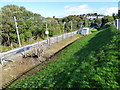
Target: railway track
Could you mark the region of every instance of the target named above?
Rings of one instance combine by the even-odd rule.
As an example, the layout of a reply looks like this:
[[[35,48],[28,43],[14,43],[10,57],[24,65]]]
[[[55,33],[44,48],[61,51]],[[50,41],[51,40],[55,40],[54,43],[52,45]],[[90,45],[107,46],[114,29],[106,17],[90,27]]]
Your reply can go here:
[[[54,62],[55,61],[54,58],[59,57],[58,54],[62,51],[64,50],[72,44],[77,41],[86,36],[82,36],[84,37],[81,37],[70,43],[55,53],[49,57],[49,58],[42,62],[36,65],[25,72],[23,72],[23,73],[19,75],[15,78],[3,85],[2,88],[4,88],[4,89],[9,87],[9,86],[15,82],[25,78],[28,76],[30,76],[35,73],[42,69],[44,67]]]

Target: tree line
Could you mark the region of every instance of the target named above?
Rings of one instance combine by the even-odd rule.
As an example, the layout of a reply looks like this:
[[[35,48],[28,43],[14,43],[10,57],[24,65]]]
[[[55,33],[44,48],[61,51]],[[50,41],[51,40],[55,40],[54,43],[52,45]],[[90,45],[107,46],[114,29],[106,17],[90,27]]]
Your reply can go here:
[[[43,21],[43,20],[47,21],[48,29],[49,33],[49,37],[50,37],[64,33],[64,29],[67,31],[65,32],[70,32],[71,30],[71,25],[70,21],[72,21],[73,25],[72,27],[74,32],[74,30],[76,30],[80,29],[81,25],[83,27],[93,26],[101,23],[105,21],[101,19],[87,19],[87,18],[83,16],[71,15],[66,17],[60,18],[45,18],[39,14],[35,13],[32,12],[27,10],[23,7],[21,7],[14,5],[7,5],[1,8],[2,19],[1,22],[1,27],[2,27],[0,32],[1,36],[1,45],[4,46],[10,46],[12,42],[18,44],[18,41],[16,31],[14,19],[13,17],[16,16],[17,22],[20,38],[21,43],[32,40],[45,39],[46,37],[45,33],[46,29],[46,23],[41,21]],[[67,22],[66,23],[64,28],[63,22]]]

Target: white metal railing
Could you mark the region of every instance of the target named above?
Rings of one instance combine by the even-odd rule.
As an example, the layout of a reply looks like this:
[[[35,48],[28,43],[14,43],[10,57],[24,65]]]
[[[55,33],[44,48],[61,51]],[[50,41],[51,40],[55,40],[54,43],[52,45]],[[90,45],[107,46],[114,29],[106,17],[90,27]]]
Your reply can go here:
[[[12,50],[5,52],[1,53],[0,52],[1,56],[0,60],[1,58],[1,65],[3,62],[2,61],[4,61],[6,59],[12,59],[16,57],[22,56],[23,54],[22,53],[28,50],[25,49],[29,48],[33,48],[31,49],[39,47],[41,45],[45,46],[46,47],[53,44],[58,42],[62,40],[70,37],[78,33],[76,32],[78,31],[73,31],[71,35],[71,32],[67,33],[57,36],[50,38],[49,39],[50,42],[48,46],[47,44],[47,40],[40,41],[32,44],[28,44],[28,45],[16,48]]]

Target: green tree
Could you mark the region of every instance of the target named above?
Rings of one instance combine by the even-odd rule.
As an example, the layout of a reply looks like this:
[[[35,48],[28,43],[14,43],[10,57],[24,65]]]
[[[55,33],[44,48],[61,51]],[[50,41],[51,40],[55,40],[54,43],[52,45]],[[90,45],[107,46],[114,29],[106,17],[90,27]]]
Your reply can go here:
[[[2,20],[2,25],[0,26],[4,27],[1,29],[2,43],[2,45],[4,45],[8,46],[12,43],[10,42],[14,42],[18,44],[17,36],[16,31],[14,19],[13,17],[16,16],[18,28],[19,33],[21,42],[27,41],[31,38],[35,40],[39,38],[44,39],[45,39],[46,24],[42,22],[43,20],[43,19],[47,21],[48,24],[49,36],[53,36],[62,34],[64,30],[63,26],[63,22],[66,22],[65,28],[69,33],[71,30],[71,24],[68,22],[71,21],[73,22],[73,31],[79,29],[81,24],[80,23],[81,21],[85,21],[89,22],[89,20],[85,17],[81,15],[81,16],[76,15],[72,15],[62,18],[45,18],[43,17],[39,14],[31,12],[27,10],[23,7],[21,7],[14,5],[7,5],[1,8]],[[99,20],[98,20],[96,24],[98,24],[100,23]],[[86,25],[84,22],[84,26]]]
[[[120,20],[120,10],[118,10],[118,17]]]
[[[29,31],[25,32],[25,40],[29,40],[29,39],[32,35],[33,34]]]
[[[102,18],[102,26],[109,22],[113,22],[114,20],[115,19],[111,16],[104,16],[104,18]]]

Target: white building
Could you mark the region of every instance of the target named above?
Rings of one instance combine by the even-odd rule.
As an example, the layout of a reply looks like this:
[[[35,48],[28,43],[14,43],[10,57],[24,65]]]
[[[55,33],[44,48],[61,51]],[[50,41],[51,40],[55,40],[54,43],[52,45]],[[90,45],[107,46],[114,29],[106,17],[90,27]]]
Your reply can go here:
[[[98,18],[104,18],[104,16],[98,16]]]
[[[92,19],[96,19],[97,17],[98,16],[85,16],[87,17],[85,18]],[[103,18],[105,16],[99,16],[98,17],[98,18]]]
[[[85,18],[92,19],[96,19],[98,17],[94,16],[88,16]]]
[[[81,32],[82,35],[88,35],[89,33],[89,28],[83,28]]]

